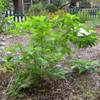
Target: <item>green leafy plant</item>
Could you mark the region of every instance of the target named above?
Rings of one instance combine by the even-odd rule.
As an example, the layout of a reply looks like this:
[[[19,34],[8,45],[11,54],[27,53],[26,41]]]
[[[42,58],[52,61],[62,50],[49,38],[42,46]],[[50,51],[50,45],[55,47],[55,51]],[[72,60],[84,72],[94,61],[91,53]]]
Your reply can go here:
[[[82,27],[78,17],[70,15],[71,14],[64,14],[66,15],[58,16],[54,16],[53,18],[49,18],[46,16],[32,16],[28,18],[27,19],[25,22],[20,23],[16,23],[14,24],[14,28],[12,27],[8,29],[10,29],[9,31],[13,33],[15,34],[13,35],[21,35],[29,33],[29,39],[30,41],[27,46],[22,47],[24,46],[22,44],[18,45],[14,45],[9,51],[13,53],[14,54],[16,54],[17,51],[17,55],[9,57],[8,57],[5,59],[7,63],[11,63],[9,64],[12,70],[14,75],[13,76],[13,80],[10,81],[12,82],[8,85],[7,92],[8,95],[11,96],[15,95],[19,93],[21,89],[25,88],[29,88],[33,87],[38,86],[41,84],[41,80],[45,79],[45,78],[49,79],[53,77],[64,79],[65,77],[66,70],[57,67],[58,63],[64,59],[65,55],[70,55],[71,53],[71,48],[69,44],[69,42],[71,42],[78,45],[78,48],[79,47],[84,47],[84,43],[85,45],[85,47],[90,45],[90,42],[91,42],[93,46],[96,43],[97,39],[96,35],[93,34],[92,38],[91,35],[88,35],[84,42],[82,37],[80,40],[80,44],[79,46],[78,43],[80,36],[79,38],[78,33],[81,27]],[[5,69],[7,65],[9,65],[5,63],[4,65]],[[90,41],[91,37],[94,41]],[[85,38],[86,36],[84,35],[83,37]]]
[[[52,4],[48,4],[46,7],[46,9],[48,12],[52,12],[53,13],[57,11],[58,10],[56,5]]]
[[[7,19],[5,16],[5,10],[9,9],[7,8],[8,4],[7,2],[9,1],[6,2],[5,0],[0,0],[0,32],[5,32],[6,30],[7,25],[10,24],[11,24],[12,21],[11,18],[8,17]]]
[[[3,20],[4,20],[3,16],[4,8],[5,10],[4,1],[2,0],[0,0],[0,32],[4,31],[3,30],[2,26],[3,24]]]
[[[50,2],[55,5],[57,8],[61,6],[64,1],[65,0],[54,0]]]
[[[98,61],[93,61],[80,59],[78,59],[73,62],[73,66],[72,69],[79,74],[86,73],[84,72],[91,71],[96,72],[96,68],[99,64]]]
[[[5,5],[4,7],[4,1],[2,0],[0,0],[0,14],[2,14],[4,10]]]
[[[30,7],[29,12],[26,12],[30,15],[40,15],[44,14],[45,10],[45,9],[42,3],[37,3],[35,4],[34,4]]]
[[[88,11],[84,11],[86,10],[78,12],[77,16],[78,14],[79,18],[80,16],[81,22],[85,23],[85,22],[90,20]]]

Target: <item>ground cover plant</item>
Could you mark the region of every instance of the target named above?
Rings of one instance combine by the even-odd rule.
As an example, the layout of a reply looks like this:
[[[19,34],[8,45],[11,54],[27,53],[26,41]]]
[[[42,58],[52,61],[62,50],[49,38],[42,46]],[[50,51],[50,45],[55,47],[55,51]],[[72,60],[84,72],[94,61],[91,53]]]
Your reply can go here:
[[[84,33],[80,33],[81,35],[79,36],[79,32],[80,30],[83,26],[84,25],[80,23],[80,19],[77,17],[73,15],[67,14],[62,15],[64,16],[57,16],[57,15],[52,18],[50,18],[46,16],[32,16],[28,18],[27,19],[25,22],[17,23],[13,24],[15,25],[9,28],[10,29],[9,31],[15,35],[29,34],[29,36],[30,42],[26,45],[28,46],[23,46],[22,44],[18,44],[11,47],[13,48],[7,49],[13,54],[5,58],[6,61],[4,65],[5,68],[8,69],[12,70],[13,74],[13,78],[7,88],[6,92],[8,96],[13,96],[18,94],[23,89],[37,87],[43,87],[43,85],[42,81],[45,80],[56,77],[61,79],[65,79],[65,75],[67,71],[61,68],[58,68],[57,66],[61,60],[62,61],[64,59],[65,55],[70,55],[71,53],[71,48],[69,44],[71,42],[75,44],[76,44],[77,47],[82,48],[89,46],[93,46],[97,42],[97,38],[95,33],[90,33],[92,34],[87,35],[83,32]],[[17,54],[14,53],[18,52],[17,53]]]
[[[80,59],[77,59],[73,60],[72,64],[73,62],[73,67],[72,67],[75,71],[77,74],[83,74],[88,71],[97,72],[96,67],[99,66],[99,62],[97,61],[93,61]]]

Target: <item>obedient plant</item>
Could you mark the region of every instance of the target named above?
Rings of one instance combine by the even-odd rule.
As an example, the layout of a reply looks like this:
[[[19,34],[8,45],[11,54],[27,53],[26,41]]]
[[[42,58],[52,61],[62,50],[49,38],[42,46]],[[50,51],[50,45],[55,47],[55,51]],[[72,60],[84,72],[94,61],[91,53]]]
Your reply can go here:
[[[22,44],[16,45],[14,45],[10,51],[13,53],[14,52],[18,52],[18,55],[12,56],[10,56],[6,58],[6,62],[4,65],[5,67],[10,68],[14,71],[14,75],[13,79],[7,89],[7,94],[10,96],[16,95],[22,88],[27,88],[35,86],[37,86],[41,83],[40,81],[46,78],[48,79],[53,77],[57,77],[62,79],[66,78],[64,76],[66,72],[66,71],[61,68],[59,68],[56,66],[60,63],[59,62],[63,60],[65,55],[70,55],[71,51],[71,49],[69,43],[71,42],[75,44],[79,47],[83,47],[90,46],[94,45],[96,43],[97,39],[95,34],[84,35],[82,36],[78,36],[78,33],[80,29],[82,26],[78,18],[69,14],[66,14],[62,16],[56,16],[52,18],[50,18],[46,16],[33,16],[29,18],[24,22],[19,23],[15,23],[14,27],[10,28],[9,29],[10,32],[14,33],[14,35],[18,35],[27,34],[29,33],[29,37],[28,39],[30,40],[27,46],[23,46]]]

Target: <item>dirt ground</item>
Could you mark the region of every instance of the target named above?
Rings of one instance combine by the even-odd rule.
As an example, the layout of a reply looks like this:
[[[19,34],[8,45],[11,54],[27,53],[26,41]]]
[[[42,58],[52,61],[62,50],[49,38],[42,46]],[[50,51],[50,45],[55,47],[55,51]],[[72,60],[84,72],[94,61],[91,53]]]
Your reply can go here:
[[[80,76],[75,75],[74,73],[70,73],[66,75],[66,80],[60,80],[54,79],[47,83],[49,87],[48,86],[48,90],[39,89],[41,90],[39,92],[35,92],[32,89],[23,93],[19,93],[21,94],[17,97],[9,98],[5,95],[5,90],[12,76],[11,73],[8,73],[4,74],[0,68],[0,100],[100,100],[100,74],[97,74],[88,72]],[[21,37],[12,37],[11,35],[7,36],[0,34],[0,47],[1,45],[0,52],[0,62],[2,62],[2,56],[6,55],[5,48],[14,43],[15,44],[20,43],[20,42],[26,45],[27,45],[28,41],[27,37],[29,36],[27,35],[25,35]],[[100,58],[100,42],[98,42],[98,44],[96,46],[83,49],[75,49],[75,56],[76,56],[80,58],[94,60],[99,60]],[[99,38],[100,36],[100,28],[98,28],[96,29],[98,36]]]

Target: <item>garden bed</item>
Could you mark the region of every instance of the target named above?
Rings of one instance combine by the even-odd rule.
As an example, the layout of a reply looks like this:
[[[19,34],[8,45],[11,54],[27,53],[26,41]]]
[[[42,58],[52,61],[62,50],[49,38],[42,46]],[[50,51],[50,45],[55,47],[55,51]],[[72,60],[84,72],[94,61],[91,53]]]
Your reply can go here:
[[[100,75],[98,74],[88,72],[83,74],[79,76],[78,76],[72,72],[66,75],[66,80],[62,80],[52,79],[45,82],[46,81],[42,82],[45,83],[45,87],[47,87],[47,89],[45,90],[40,88],[37,92],[36,90],[38,89],[34,89],[32,88],[28,90],[24,90],[24,92],[20,93],[20,95],[16,97],[16,96],[12,98],[7,98],[7,96],[5,94],[5,90],[8,84],[12,78],[12,73],[10,72],[6,73],[6,74],[1,71],[3,70],[0,70],[0,100],[100,100]],[[96,46],[89,48],[79,49],[81,50],[74,49],[76,50],[75,53],[77,57],[87,59],[95,60],[99,60],[100,58],[100,41]],[[3,50],[7,47],[12,44],[21,43],[25,44],[26,47],[28,42],[27,36],[28,38],[28,35],[27,35],[20,37],[16,37],[1,35],[0,38],[1,39],[3,44],[0,53],[2,59],[2,56],[6,55],[6,52]],[[99,28],[95,29],[97,30],[98,36],[100,36],[100,30]]]

